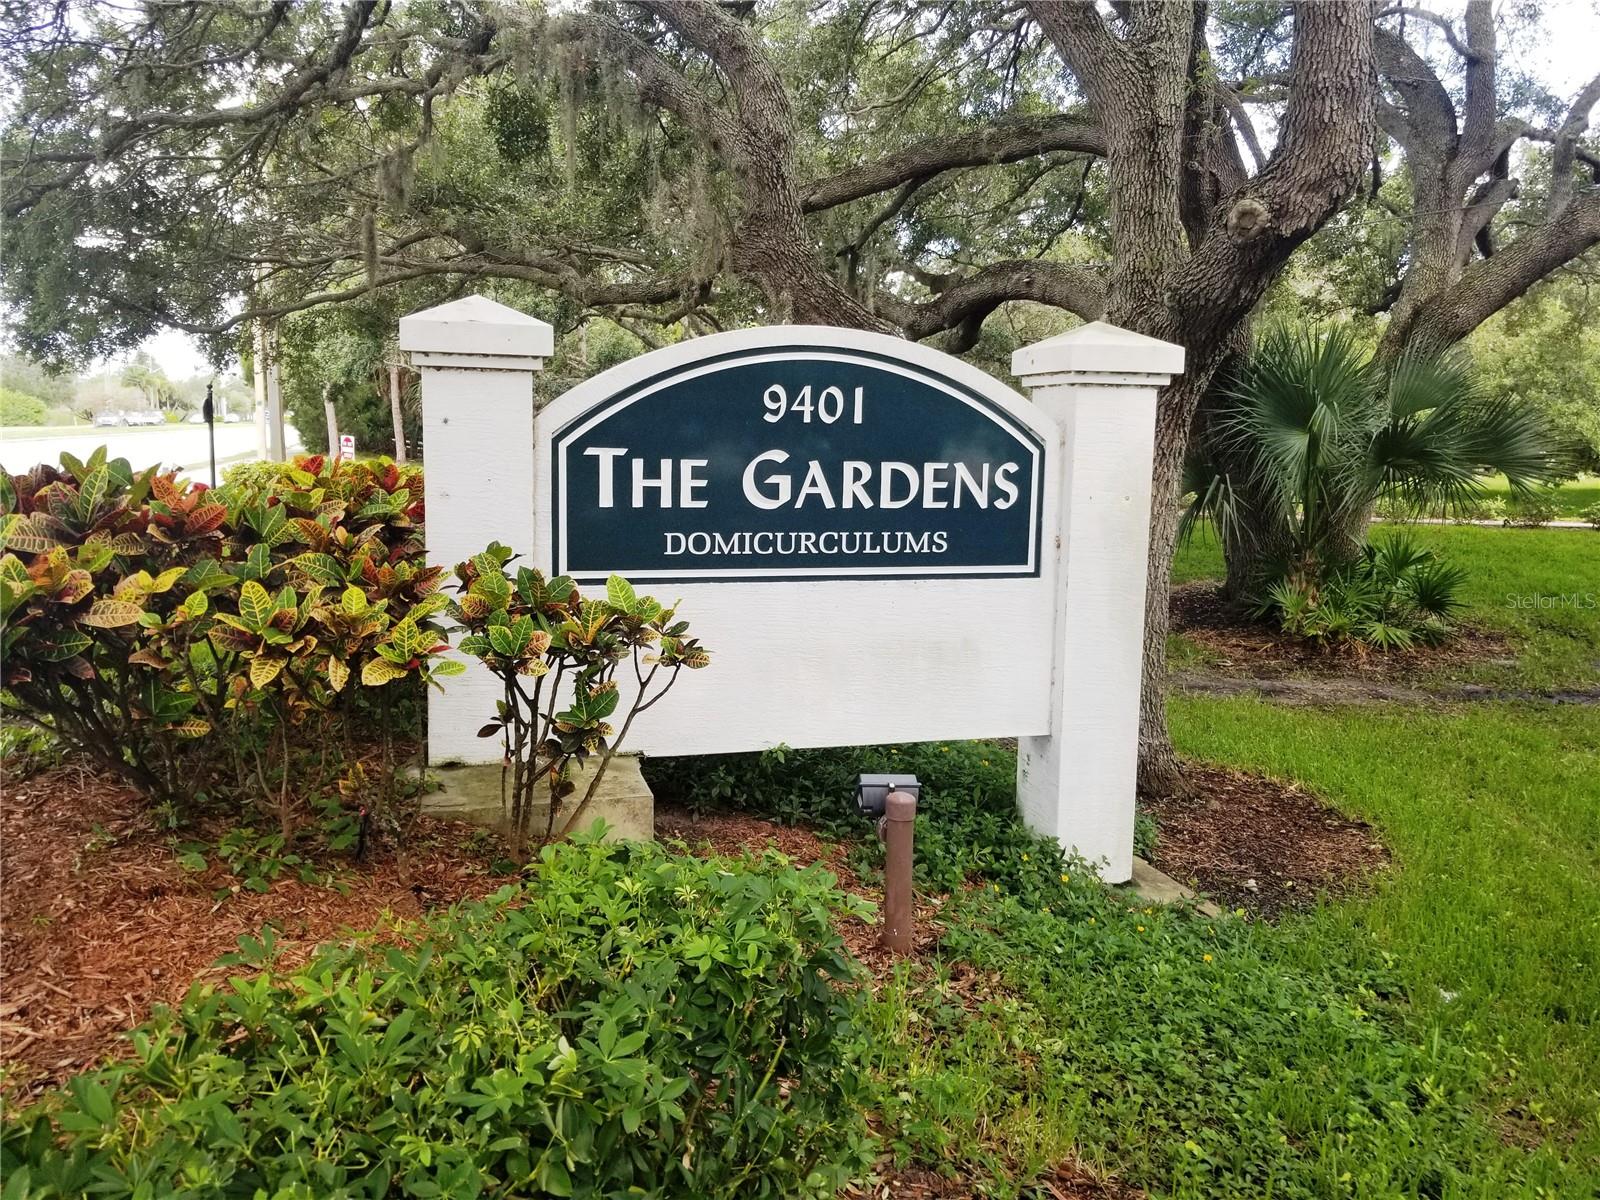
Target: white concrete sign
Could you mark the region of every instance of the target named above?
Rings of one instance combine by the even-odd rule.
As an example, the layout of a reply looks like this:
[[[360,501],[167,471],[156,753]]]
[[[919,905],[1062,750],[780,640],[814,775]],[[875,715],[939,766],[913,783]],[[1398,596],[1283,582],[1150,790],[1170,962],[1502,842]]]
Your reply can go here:
[[[1107,879],[1127,879],[1131,866],[1140,669],[1156,391],[1182,369],[1183,349],[1097,322],[1017,352],[1012,369],[1033,391],[1030,400],[960,360],[904,339],[828,327],[788,326],[732,331],[645,354],[588,380],[534,414],[532,379],[553,345],[547,324],[475,296],[402,319],[401,344],[421,372],[429,557],[449,566],[497,540],[525,553],[528,562],[592,583],[615,571],[680,608],[715,657],[637,726],[628,748],[655,755],[991,737],[1019,738],[1019,804],[1027,823],[1100,864]],[[494,761],[498,748],[474,737],[498,697],[498,684],[480,668],[430,698],[429,747],[433,763]]]

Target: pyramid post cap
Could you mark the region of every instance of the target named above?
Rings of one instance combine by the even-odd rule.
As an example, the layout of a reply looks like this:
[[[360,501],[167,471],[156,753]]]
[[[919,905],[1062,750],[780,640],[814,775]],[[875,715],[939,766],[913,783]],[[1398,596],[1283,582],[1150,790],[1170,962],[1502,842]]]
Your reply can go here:
[[[502,357],[545,358],[553,354],[553,329],[548,323],[484,296],[472,295],[402,317],[399,322],[399,347],[406,352],[430,354],[479,355]]]
[[[1117,374],[1149,376],[1162,383],[1182,373],[1185,359],[1185,347],[1141,334],[1101,321],[1094,321],[1048,339],[1016,350],[1012,357],[1012,373],[1020,378],[1042,375],[1069,374]]]

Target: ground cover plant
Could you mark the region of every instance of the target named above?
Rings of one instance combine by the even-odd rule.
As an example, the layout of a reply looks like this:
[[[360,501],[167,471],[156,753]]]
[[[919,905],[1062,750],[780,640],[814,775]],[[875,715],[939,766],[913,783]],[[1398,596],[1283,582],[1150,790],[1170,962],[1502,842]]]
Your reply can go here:
[[[404,944],[332,946],[297,971],[273,973],[270,941],[248,940],[229,986],[201,989],[136,1035],[133,1061],[72,1080],[68,1089],[9,1119],[3,1139],[6,1197],[79,1195],[316,1196],[828,1196],[860,1169],[870,1144],[861,1112],[859,979],[832,922],[861,904],[838,893],[829,874],[776,862],[697,861],[645,845],[614,846],[583,838],[545,848],[528,881],[404,931]]]
[[[1528,1105],[1547,1112],[1559,1087],[1556,1070],[1508,1097],[1502,1086],[1526,1069],[1494,1036],[1456,1028],[1431,976],[1402,968],[1385,940],[1331,915],[1381,903],[1389,884],[1336,905],[1318,905],[1275,926],[1230,915],[1214,922],[1105,890],[1087,869],[1027,832],[1013,816],[1014,755],[984,742],[647,761],[646,772],[665,794],[713,808],[727,805],[830,828],[847,841],[849,860],[870,876],[878,854],[850,799],[855,770],[914,771],[925,786],[917,844],[919,885],[949,897],[925,914],[940,934],[930,959],[904,967],[875,992],[868,1056],[886,1149],[898,1161],[981,1182],[986,1195],[1022,1195],[1035,1174],[1068,1157],[1160,1196],[1490,1196],[1582,1194],[1600,1168],[1566,1143],[1571,1127],[1535,1129],[1532,1152],[1503,1140],[1505,1112]],[[1417,738],[1418,754],[1392,773],[1393,803],[1402,803],[1408,779],[1437,776],[1431,754],[1469,764],[1460,747]],[[1419,912],[1407,914],[1412,949],[1449,959],[1450,935]],[[1546,970],[1530,980],[1519,1004],[1550,1004],[1558,973]],[[1420,906],[1447,854],[1408,886]],[[1570,746],[1562,770],[1549,785],[1571,784]],[[1470,788],[1471,766],[1449,783]],[[1473,886],[1468,870],[1450,888]],[[1187,736],[1188,711],[1174,714]]]

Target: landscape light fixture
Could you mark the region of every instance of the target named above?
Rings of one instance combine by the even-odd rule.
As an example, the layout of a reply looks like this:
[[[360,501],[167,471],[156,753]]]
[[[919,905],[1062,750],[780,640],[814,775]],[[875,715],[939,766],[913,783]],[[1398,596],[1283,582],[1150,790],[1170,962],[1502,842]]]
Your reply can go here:
[[[863,773],[858,777],[857,804],[863,815],[877,818],[879,836],[885,847],[885,891],[880,942],[892,953],[903,956],[913,952],[915,941],[913,879],[913,844],[915,820],[921,785],[914,775],[876,774]]]
[[[856,797],[859,811],[865,816],[872,818],[881,818],[885,815],[887,795],[892,791],[908,792],[913,798],[920,798],[921,784],[915,776],[909,774],[861,773],[858,778]]]

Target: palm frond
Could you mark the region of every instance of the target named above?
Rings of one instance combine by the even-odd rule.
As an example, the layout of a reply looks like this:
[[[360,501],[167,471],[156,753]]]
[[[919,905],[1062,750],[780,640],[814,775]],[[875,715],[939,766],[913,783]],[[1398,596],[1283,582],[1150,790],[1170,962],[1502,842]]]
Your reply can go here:
[[[1413,506],[1458,509],[1483,496],[1482,471],[1499,470],[1507,474],[1514,492],[1523,493],[1536,484],[1558,478],[1563,465],[1554,435],[1538,412],[1507,398],[1485,397],[1468,356],[1457,348],[1439,352],[1408,351],[1393,367],[1387,387],[1390,420],[1373,440],[1368,464],[1381,490],[1397,494]]]
[[[1343,513],[1360,500],[1349,493],[1365,488],[1365,450],[1383,417],[1371,357],[1348,330],[1338,327],[1329,330],[1281,325],[1267,331],[1238,383],[1228,395],[1231,407],[1220,432],[1230,453],[1249,464],[1251,491],[1273,498],[1279,512],[1292,527],[1298,523],[1301,542],[1318,542],[1331,514]]]
[[[1217,469],[1216,465],[1197,448],[1186,458],[1181,487],[1184,495],[1192,497],[1180,515],[1176,537],[1180,545],[1187,544],[1200,527],[1210,525],[1216,529],[1220,538],[1227,542],[1245,535],[1246,529],[1242,499],[1233,487],[1231,477]]]

